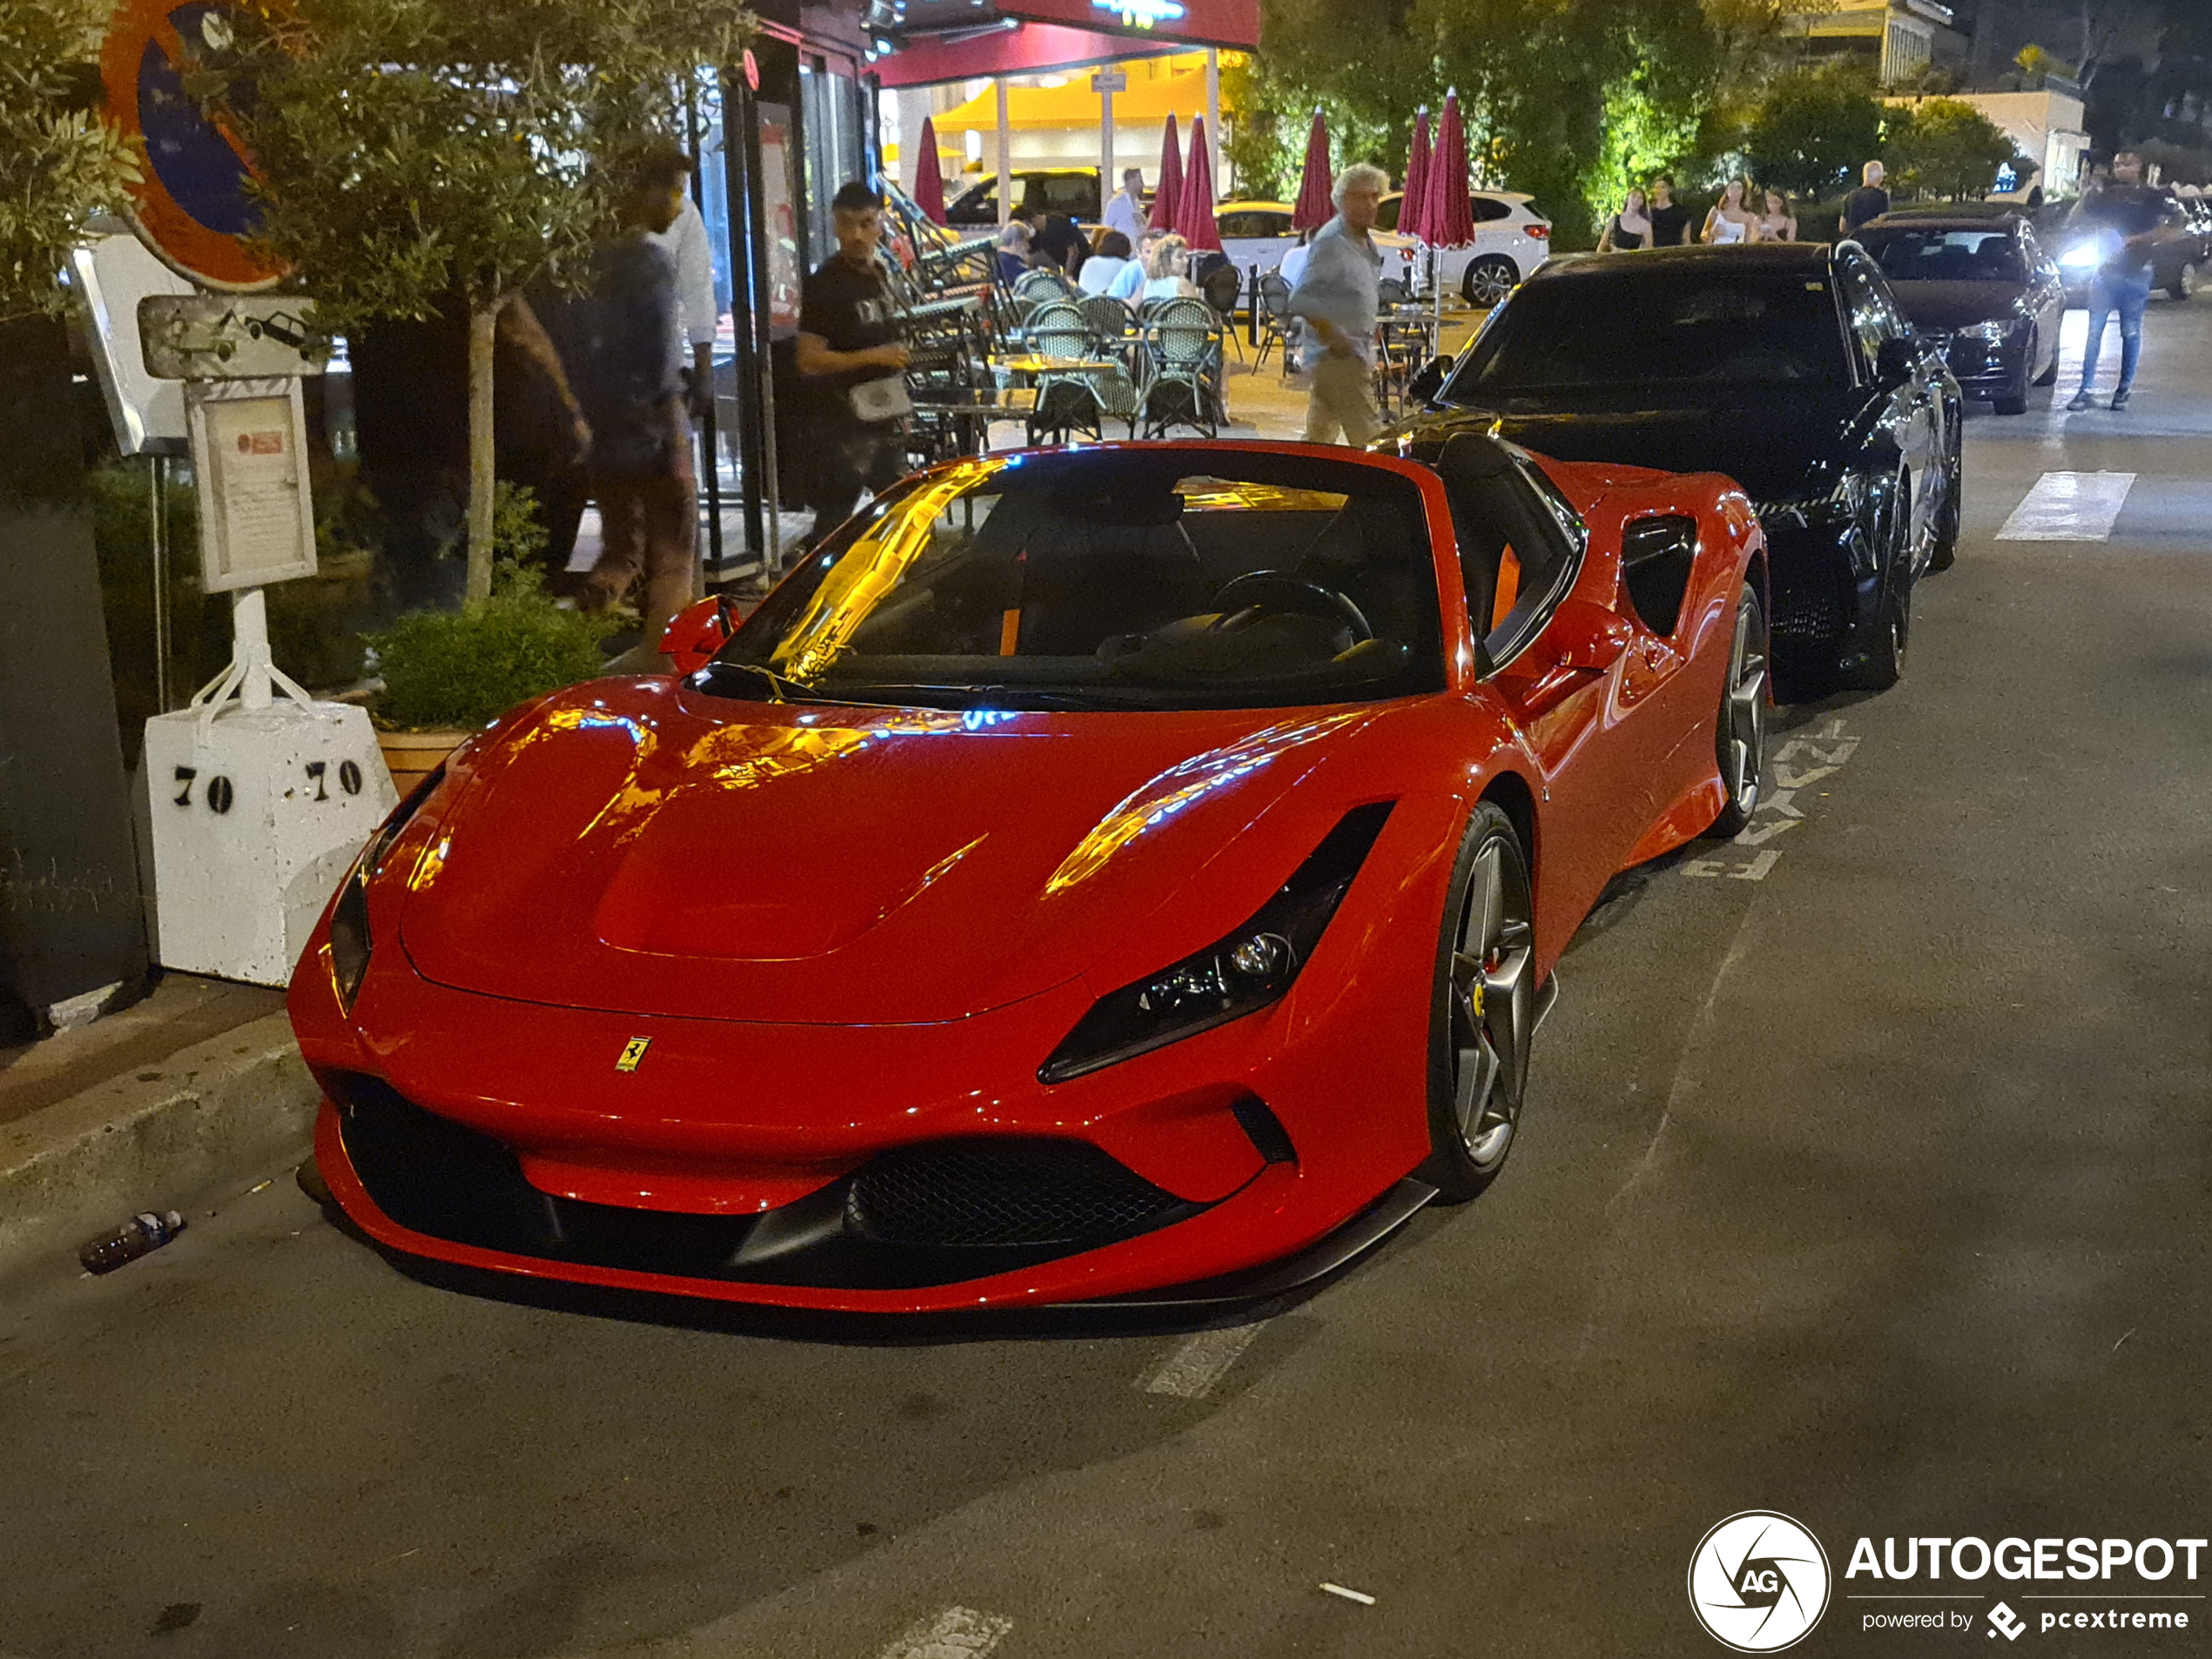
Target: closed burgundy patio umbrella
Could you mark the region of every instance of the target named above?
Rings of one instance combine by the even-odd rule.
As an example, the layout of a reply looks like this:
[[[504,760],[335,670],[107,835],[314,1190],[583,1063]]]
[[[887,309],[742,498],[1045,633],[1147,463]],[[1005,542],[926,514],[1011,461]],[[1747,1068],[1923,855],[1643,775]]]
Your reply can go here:
[[[1301,232],[1318,229],[1330,219],[1335,210],[1332,197],[1332,182],[1327,136],[1322,110],[1317,105],[1312,120],[1302,173],[1291,217],[1291,229]]]
[[[1410,233],[1433,252],[1467,246],[1474,242],[1469,173],[1465,138],[1455,90],[1448,91],[1440,122],[1434,149],[1425,177],[1420,222]],[[1443,287],[1440,274],[1434,286],[1437,339],[1440,342]],[[1400,231],[1408,229],[1401,215]]]
[[[912,199],[932,221],[941,226],[946,223],[947,214],[941,162],[933,119],[926,117],[920,133],[919,152],[912,174]]]
[[[1411,235],[1420,219],[1426,196],[1426,175],[1432,162],[1432,145],[1428,113],[1425,105],[1419,110],[1409,151],[1398,219],[1399,230]]]
[[[1191,126],[1190,152],[1185,175],[1177,227],[1194,252],[1223,252],[1215,212],[1215,199],[1204,116],[1195,118]]]
[[[1184,174],[1176,115],[1170,111],[1164,125],[1163,143],[1149,230],[1157,236],[1177,230],[1184,184]]]

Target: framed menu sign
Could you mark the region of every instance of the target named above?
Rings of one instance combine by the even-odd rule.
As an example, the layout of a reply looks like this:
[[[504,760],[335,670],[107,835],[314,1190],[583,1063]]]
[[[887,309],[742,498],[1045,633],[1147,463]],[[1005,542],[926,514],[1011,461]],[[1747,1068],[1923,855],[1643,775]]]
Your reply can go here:
[[[195,474],[199,483],[203,587],[210,592],[250,588],[317,573],[312,502],[307,465],[304,405],[299,380],[186,382],[188,422]]]

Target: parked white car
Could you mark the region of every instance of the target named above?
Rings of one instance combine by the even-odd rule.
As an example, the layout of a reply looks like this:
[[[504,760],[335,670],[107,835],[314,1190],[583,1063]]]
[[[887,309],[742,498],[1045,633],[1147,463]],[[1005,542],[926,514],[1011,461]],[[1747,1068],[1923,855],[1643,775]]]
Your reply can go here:
[[[1550,221],[1534,210],[1530,196],[1521,192],[1474,192],[1469,199],[1475,239],[1470,247],[1447,251],[1440,256],[1443,280],[1472,305],[1492,307],[1549,254]],[[1291,228],[1292,205],[1278,201],[1241,200],[1221,203],[1217,209],[1217,223],[1226,256],[1245,274],[1256,267],[1263,273],[1276,269],[1298,238]],[[1396,233],[1401,193],[1392,192],[1383,197],[1376,239],[1385,251],[1386,275],[1406,276],[1415,255],[1413,239]]]
[[[1438,256],[1444,284],[1457,288],[1467,303],[1485,309],[1501,302],[1512,287],[1550,255],[1551,222],[1534,208],[1532,198],[1525,192],[1475,191],[1469,195],[1474,242],[1468,247],[1445,251]],[[1393,192],[1383,197],[1378,226],[1395,233],[1403,193]]]

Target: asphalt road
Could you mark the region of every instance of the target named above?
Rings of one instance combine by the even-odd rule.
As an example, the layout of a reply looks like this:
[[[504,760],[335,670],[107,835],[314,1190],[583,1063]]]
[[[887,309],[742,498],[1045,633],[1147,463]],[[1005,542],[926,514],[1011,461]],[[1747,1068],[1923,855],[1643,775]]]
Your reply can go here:
[[[0,1312],[0,1655],[384,1657],[388,1656],[1008,1659],[1723,1653],[1690,1619],[1684,1576],[1701,1534],[1733,1511],[1772,1507],[1808,1525],[1830,1552],[1838,1597],[1798,1652],[1989,1651],[1990,1632],[1868,1635],[1844,1564],[1857,1535],[2204,1535],[2212,1487],[2207,948],[2212,932],[2212,304],[2155,302],[2132,410],[1972,420],[1960,560],[1919,591],[1907,681],[1892,693],[1789,711],[1772,807],[1743,846],[1706,847],[1626,879],[1569,953],[1514,1165],[1480,1202],[1425,1214],[1382,1251],[1313,1297],[1244,1326],[926,1338],[529,1306],[420,1284],[325,1223],[286,1180],[223,1205],[169,1250],[99,1282],[57,1272]],[[2052,471],[2134,473],[2107,540],[1998,541],[2022,496]],[[2184,1635],[2027,1638],[2038,1653],[2202,1652],[2206,1602]]]

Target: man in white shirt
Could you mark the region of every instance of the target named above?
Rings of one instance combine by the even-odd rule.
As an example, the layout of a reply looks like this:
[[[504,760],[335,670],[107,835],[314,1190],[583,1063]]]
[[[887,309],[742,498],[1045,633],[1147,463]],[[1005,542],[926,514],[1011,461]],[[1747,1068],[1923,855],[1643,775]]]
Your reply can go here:
[[[1103,223],[1107,230],[1119,232],[1127,238],[1131,248],[1140,246],[1149,229],[1149,217],[1142,201],[1143,180],[1141,168],[1126,169],[1123,176],[1123,188],[1113,196],[1104,208]]]
[[[1312,375],[1305,442],[1318,444],[1334,442],[1339,431],[1351,446],[1362,447],[1373,436],[1379,425],[1370,395],[1381,258],[1371,235],[1388,177],[1374,165],[1358,162],[1336,179],[1333,194],[1339,213],[1311,239],[1309,255],[1288,301],[1287,311],[1306,323],[1300,363]]]
[[[711,405],[712,394],[711,352],[718,320],[707,231],[698,209],[686,192],[679,216],[666,232],[647,236],[670,257],[675,272],[679,361],[688,363],[686,405],[693,420],[703,419]]]
[[[1279,273],[1285,282],[1294,288],[1303,273],[1310,253],[1311,232],[1301,235],[1299,241],[1285,253],[1279,266]]]

